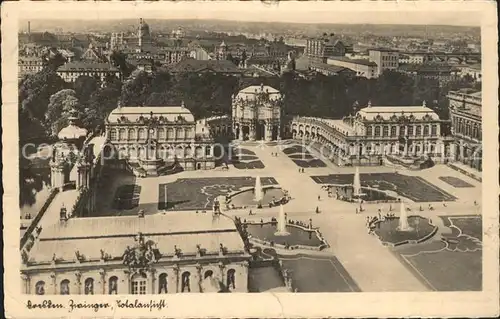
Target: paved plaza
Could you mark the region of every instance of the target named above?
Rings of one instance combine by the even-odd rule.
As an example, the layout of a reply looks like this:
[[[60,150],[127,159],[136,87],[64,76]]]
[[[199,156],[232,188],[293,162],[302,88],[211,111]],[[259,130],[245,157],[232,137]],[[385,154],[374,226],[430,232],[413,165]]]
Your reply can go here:
[[[284,207],[289,219],[307,222],[312,219],[314,226],[318,226],[322,234],[330,246],[320,253],[283,256],[283,263],[292,270],[292,278],[302,292],[333,291],[417,291],[478,289],[481,285],[480,276],[481,250],[475,240],[472,245],[462,243],[464,235],[477,238],[481,232],[476,223],[470,226],[470,216],[480,214],[481,208],[481,183],[443,165],[420,171],[397,171],[389,167],[360,167],[361,185],[396,192],[414,213],[432,220],[439,228],[438,234],[421,244],[395,249],[383,246],[373,234],[367,234],[366,217],[377,215],[379,209],[384,213],[389,211],[389,205],[365,203],[363,212],[355,214],[358,205],[330,198],[322,187],[326,183],[351,184],[355,167],[339,167],[324,159],[325,167],[305,167],[302,173],[298,168],[293,155],[304,154],[311,158],[321,157],[313,150],[291,145],[283,147],[247,143],[239,148],[245,149],[239,157],[263,162],[263,169],[239,169],[230,163],[227,170],[189,171],[160,177],[140,178],[121,176],[111,182],[109,187],[113,196],[121,185],[135,185],[133,189],[140,189],[138,207],[150,214],[172,210],[210,210],[214,198],[243,188],[255,186],[255,176],[260,176],[263,185],[275,185],[289,191],[292,200]],[[279,208],[268,208],[265,204],[263,209],[254,209],[255,216],[248,216],[249,208],[223,211],[228,216],[259,220],[267,220],[278,215]],[[463,271],[478,267],[479,271],[459,286],[452,282]],[[112,208],[113,198],[107,198],[108,204],[103,204],[101,208],[116,214],[128,214]],[[452,177],[472,186],[458,188],[446,177]],[[447,250],[453,245],[471,250],[459,253]],[[447,242],[441,239],[448,233],[458,238],[459,244],[453,239]],[[255,278],[260,276],[269,271],[261,269],[254,272]],[[254,285],[252,289],[258,291],[267,290]],[[453,275],[446,276],[446,269],[452,269]],[[473,264],[475,266],[457,266],[457,263]],[[433,210],[427,209],[427,201],[434,206]]]

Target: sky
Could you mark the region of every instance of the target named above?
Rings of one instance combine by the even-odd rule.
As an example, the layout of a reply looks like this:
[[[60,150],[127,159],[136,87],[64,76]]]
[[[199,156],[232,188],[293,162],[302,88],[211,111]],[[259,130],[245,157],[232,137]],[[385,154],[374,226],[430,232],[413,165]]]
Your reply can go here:
[[[267,4],[260,2],[202,2],[198,1],[182,2],[161,2],[145,3],[140,5],[124,2],[119,3],[113,2],[102,3],[90,2],[59,2],[52,5],[48,5],[41,2],[30,2],[29,6],[25,6],[20,9],[19,16],[23,19],[78,19],[82,20],[109,19],[122,19],[142,17],[148,19],[212,19],[242,21],[271,22],[322,23],[345,24],[401,24],[475,26],[481,26],[481,17],[480,10],[484,8],[482,0],[467,3],[450,1],[445,4],[439,1],[397,2],[302,2],[284,2]]]

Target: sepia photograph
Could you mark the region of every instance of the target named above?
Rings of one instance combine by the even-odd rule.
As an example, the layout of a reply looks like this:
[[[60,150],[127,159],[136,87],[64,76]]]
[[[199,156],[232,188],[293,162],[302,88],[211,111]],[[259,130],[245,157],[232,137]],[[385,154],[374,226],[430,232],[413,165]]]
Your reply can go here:
[[[3,6],[10,14],[2,25],[2,38],[9,40],[2,45],[4,96],[3,111],[4,171],[4,223],[5,261],[11,261],[6,288],[18,302],[5,310],[26,316],[89,315],[185,316],[174,309],[189,307],[207,293],[219,317],[282,316],[289,317],[342,316],[479,315],[498,315],[498,115],[497,33],[493,2],[479,1],[476,6],[447,2],[398,7],[389,3],[381,7],[368,3],[339,4],[204,2],[140,4],[122,3],[40,3]],[[259,301],[272,303],[273,312],[253,312]],[[210,316],[201,309],[182,310],[200,317]],[[449,312],[439,308],[450,303],[459,304]],[[369,309],[359,309],[365,295]],[[350,310],[333,309],[329,302]]]

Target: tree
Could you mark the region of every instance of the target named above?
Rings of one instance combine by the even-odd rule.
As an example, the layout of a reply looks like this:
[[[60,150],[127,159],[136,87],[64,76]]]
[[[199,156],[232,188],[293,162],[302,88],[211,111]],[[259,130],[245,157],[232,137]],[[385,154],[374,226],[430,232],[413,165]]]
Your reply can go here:
[[[151,92],[151,86],[152,78],[144,71],[137,70],[132,73],[127,81],[122,85],[121,100],[122,104],[125,105],[139,106],[144,105]]]
[[[50,128],[52,135],[57,135],[60,130],[68,124],[68,118],[71,114],[73,110],[77,111],[81,111],[79,108],[79,102],[75,91],[70,89],[65,89],[56,93],[51,96],[47,111],[45,116],[46,120],[47,127]]]
[[[45,115],[49,102],[49,98],[55,93],[65,88],[66,84],[53,70],[45,69],[37,73],[25,76],[20,82],[19,87],[19,100],[20,110],[26,112],[29,117],[43,122],[45,119]]]
[[[55,71],[61,66],[65,64],[67,61],[59,51],[55,48],[49,48],[43,53],[42,57],[44,64],[44,66],[50,70]]]
[[[76,79],[74,84],[74,88],[76,95],[81,104],[86,104],[90,98],[91,95],[98,89],[100,85],[99,83],[99,79],[89,76],[81,76]]]
[[[113,51],[111,55],[110,56],[110,60],[112,64],[120,70],[122,75],[124,78],[128,78],[132,72],[134,68],[133,66],[126,62],[126,55],[122,52],[117,51]]]
[[[111,87],[105,87],[99,89],[92,94],[86,107],[84,115],[82,118],[82,125],[89,130],[97,129],[103,126],[107,117],[111,111],[117,107],[118,101],[120,98],[120,91],[115,88]]]

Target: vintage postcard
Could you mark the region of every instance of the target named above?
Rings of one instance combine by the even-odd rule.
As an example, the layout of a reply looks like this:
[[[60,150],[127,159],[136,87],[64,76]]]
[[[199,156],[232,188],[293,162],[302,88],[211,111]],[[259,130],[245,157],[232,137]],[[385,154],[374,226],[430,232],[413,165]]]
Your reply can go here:
[[[5,304],[7,318],[103,317],[234,318],[414,317],[482,317],[499,315],[498,182],[498,48],[496,4],[490,1],[282,2],[199,1],[177,2],[23,2],[2,4],[2,100],[4,216]]]

